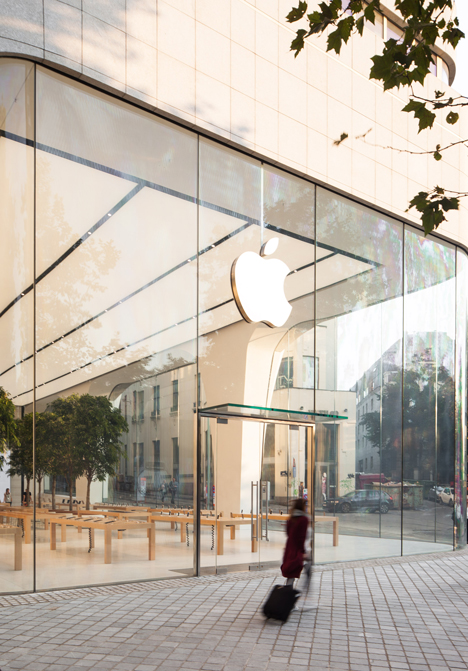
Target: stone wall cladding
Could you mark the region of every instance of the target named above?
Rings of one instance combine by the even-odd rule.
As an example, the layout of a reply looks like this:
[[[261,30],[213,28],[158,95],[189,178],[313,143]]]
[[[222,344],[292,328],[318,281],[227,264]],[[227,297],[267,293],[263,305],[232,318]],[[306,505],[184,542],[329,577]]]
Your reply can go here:
[[[407,152],[426,152],[439,143],[443,146],[468,136],[468,120],[455,127],[448,126],[440,114],[434,131],[418,134],[416,122],[401,110],[408,96],[405,91],[384,94],[380,85],[368,80],[371,56],[379,49],[382,40],[369,30],[342,50],[340,58],[326,53],[326,38],[312,39],[297,60],[288,49],[294,32],[283,20],[292,5],[291,0],[98,0],[3,0],[0,6],[0,54],[29,57],[196,128],[341,189],[396,214],[418,221],[416,213],[405,213],[409,200],[417,191],[439,184],[461,192],[468,189],[465,148],[457,146],[444,154],[444,160],[436,163],[430,155]],[[468,246],[468,232],[463,227],[467,207],[463,201],[461,211],[452,214],[442,233]],[[430,75],[422,93],[432,96],[435,89],[449,88]],[[346,130],[351,138],[337,148],[333,142]]]

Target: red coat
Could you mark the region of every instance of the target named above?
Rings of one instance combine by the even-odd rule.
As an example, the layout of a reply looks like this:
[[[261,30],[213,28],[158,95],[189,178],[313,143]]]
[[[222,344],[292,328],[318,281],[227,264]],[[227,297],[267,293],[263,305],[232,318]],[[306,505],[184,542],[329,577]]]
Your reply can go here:
[[[283,563],[281,567],[282,575],[286,578],[299,578],[303,567],[303,556],[305,552],[305,543],[309,521],[307,516],[304,514],[290,518],[287,523],[286,532],[288,536],[283,558]]]

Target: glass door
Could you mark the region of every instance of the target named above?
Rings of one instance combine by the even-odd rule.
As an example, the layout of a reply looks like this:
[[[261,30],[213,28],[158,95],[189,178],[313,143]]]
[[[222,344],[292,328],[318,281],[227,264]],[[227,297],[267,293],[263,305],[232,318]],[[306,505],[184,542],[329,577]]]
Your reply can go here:
[[[263,424],[259,422],[243,421],[236,418],[200,417],[201,466],[200,489],[200,573],[223,573],[229,571],[249,569],[250,565],[259,566],[260,517],[261,463],[261,454],[263,434]]]
[[[200,573],[222,573],[230,571],[267,569],[281,565],[286,538],[285,527],[292,502],[298,498],[310,499],[311,475],[311,448],[313,441],[311,427],[275,422],[260,422],[234,417],[200,417],[201,470],[200,489],[201,508],[200,529]]]

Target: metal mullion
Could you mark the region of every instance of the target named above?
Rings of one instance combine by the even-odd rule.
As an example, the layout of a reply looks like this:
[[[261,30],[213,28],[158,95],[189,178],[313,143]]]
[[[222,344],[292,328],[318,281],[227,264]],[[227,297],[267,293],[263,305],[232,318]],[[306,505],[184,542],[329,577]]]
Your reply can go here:
[[[199,521],[201,513],[201,424],[199,412],[200,402],[200,389],[201,385],[199,363],[200,312],[199,295],[200,284],[199,282],[200,274],[199,269],[200,259],[199,255],[200,235],[200,219],[199,215],[200,209],[200,135],[197,133],[197,195],[196,202],[197,212],[196,217],[197,225],[196,242],[197,246],[196,255],[196,390],[195,394],[196,398],[195,416],[194,421],[195,429],[196,461],[195,466],[194,517],[193,521],[194,539],[194,572],[196,576],[200,576],[200,525]]]
[[[36,370],[36,366],[37,362],[36,357],[36,300],[37,296],[36,287],[36,259],[37,255],[36,242],[36,206],[37,184],[36,154],[37,150],[37,94],[36,89],[37,67],[34,62],[33,95],[33,170],[34,174],[33,179],[33,405],[33,490],[34,494],[33,505],[33,589],[35,593],[37,588],[36,581],[36,502],[36,399],[36,389],[37,385]],[[25,496],[29,499],[29,491]],[[25,520],[26,525],[29,522]]]

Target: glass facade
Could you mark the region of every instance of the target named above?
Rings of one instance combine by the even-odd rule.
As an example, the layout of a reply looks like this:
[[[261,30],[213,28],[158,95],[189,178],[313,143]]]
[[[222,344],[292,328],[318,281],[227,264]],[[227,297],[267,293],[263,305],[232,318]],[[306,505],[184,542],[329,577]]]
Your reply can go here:
[[[466,544],[466,351],[468,258],[463,250],[438,238],[424,238],[417,229],[46,69],[20,60],[0,60],[1,252],[0,358],[2,465],[0,485],[12,493],[2,504],[3,530],[0,539],[0,591],[7,592],[150,579],[280,565],[284,540],[283,520],[294,497],[308,498],[314,511],[314,550],[317,563],[460,548]],[[292,311],[283,326],[272,328],[262,322],[246,323],[233,298],[231,267],[243,253],[258,253],[272,237],[279,241],[275,252],[257,260],[263,272],[272,258],[289,266],[283,289]],[[285,421],[277,412],[257,419],[218,415],[211,409],[228,404],[304,412]],[[22,569],[14,570],[14,538],[22,534]],[[249,286],[250,298],[266,299],[253,280]]]

